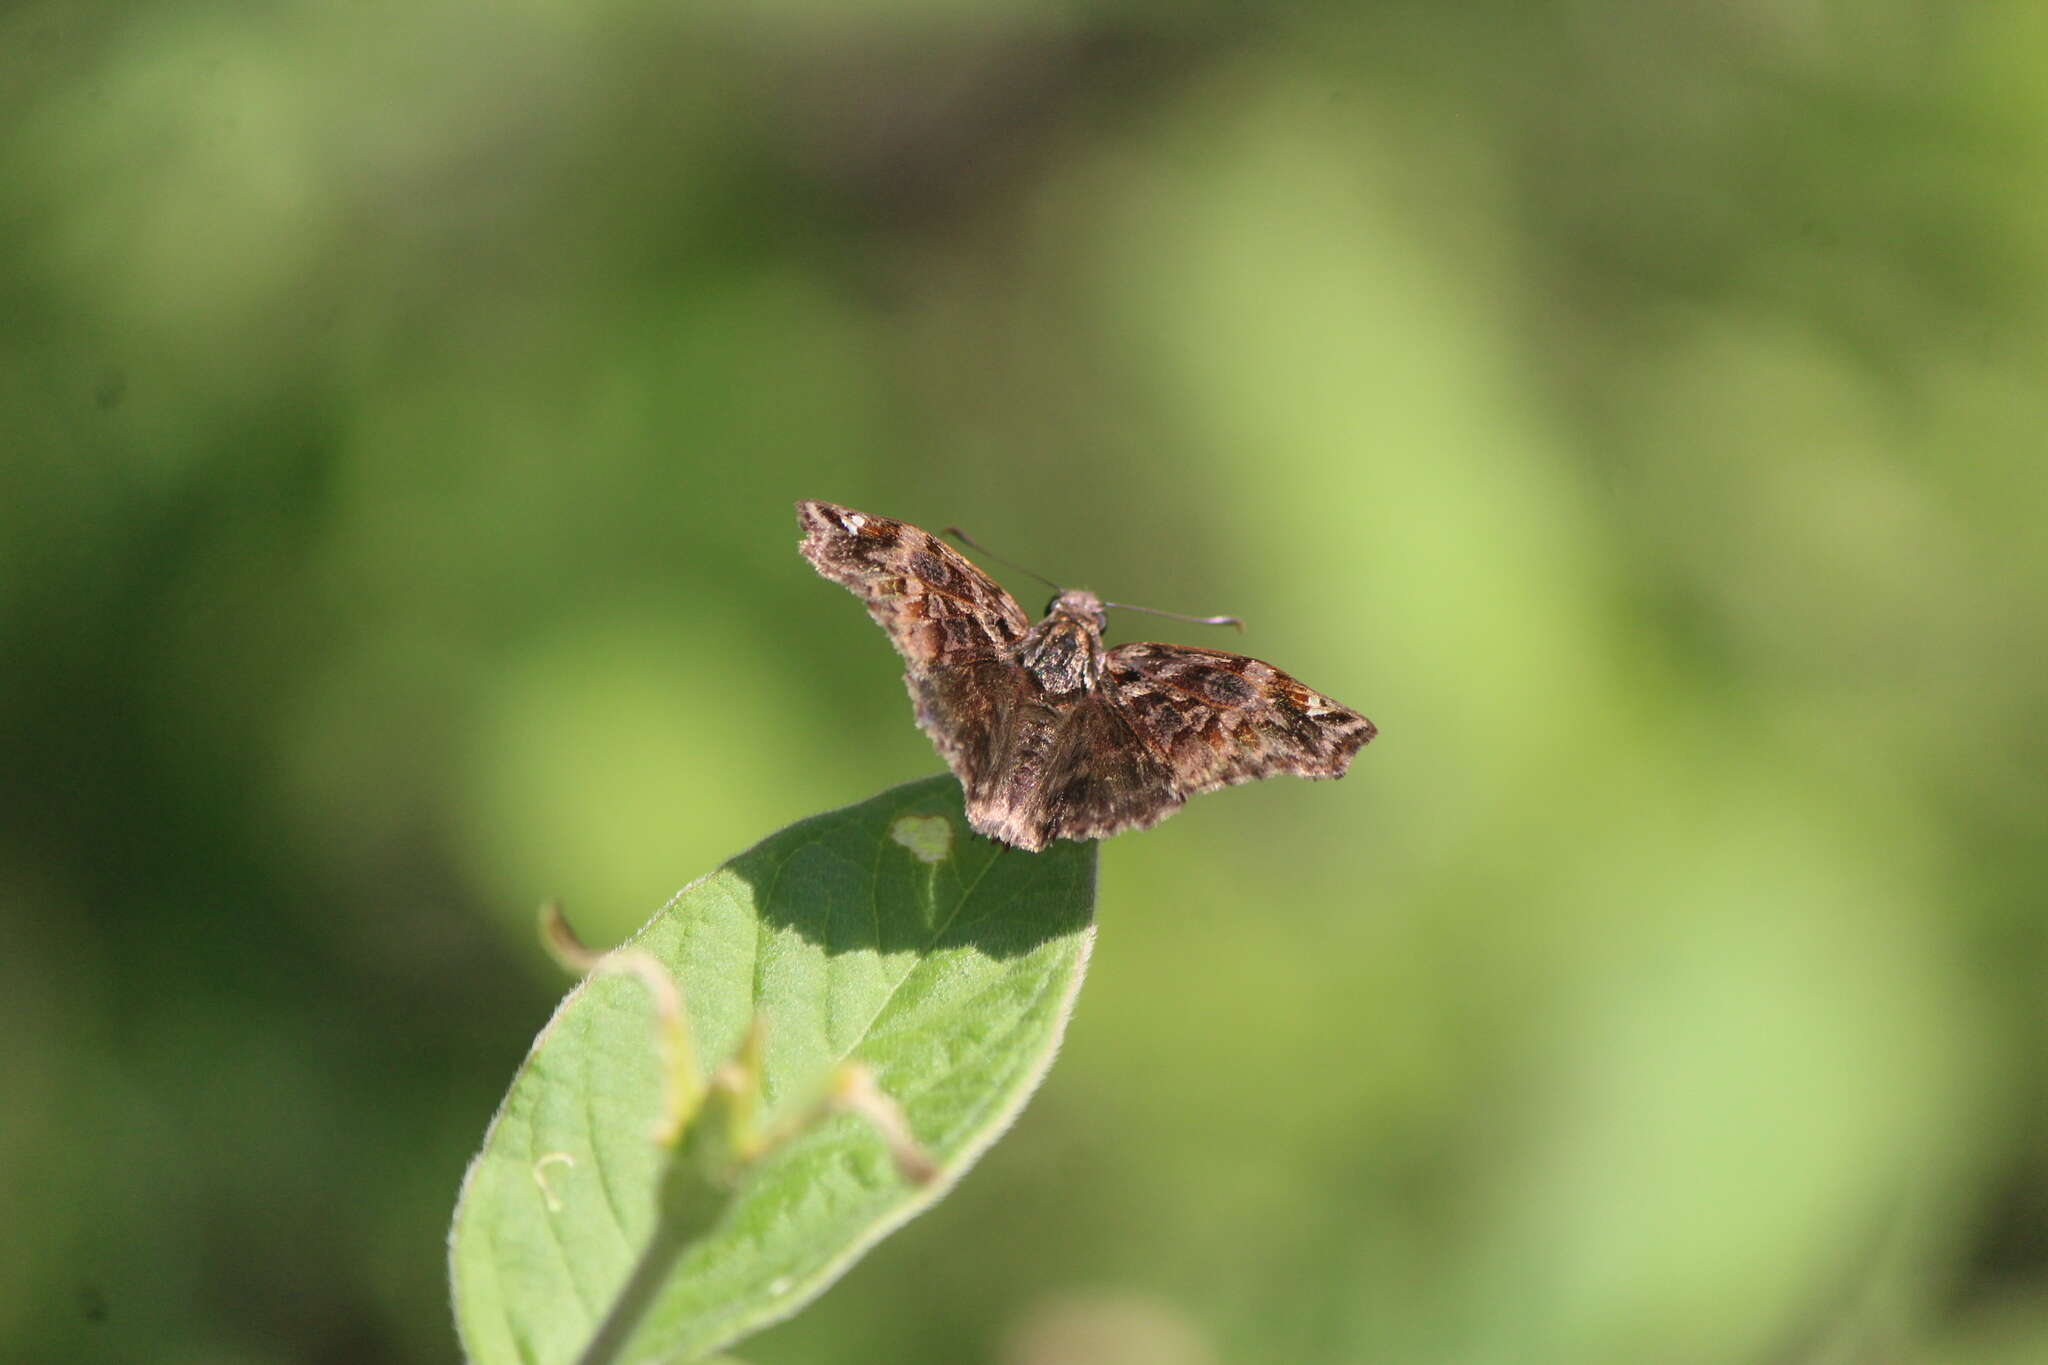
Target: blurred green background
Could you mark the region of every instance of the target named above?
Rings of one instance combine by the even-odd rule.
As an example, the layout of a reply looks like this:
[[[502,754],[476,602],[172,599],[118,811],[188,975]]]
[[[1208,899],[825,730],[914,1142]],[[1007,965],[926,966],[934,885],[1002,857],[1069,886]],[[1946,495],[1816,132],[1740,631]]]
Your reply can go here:
[[[1202,799],[1160,829],[1105,846],[1096,966],[1060,1064],[1017,1128],[947,1202],[890,1240],[805,1315],[747,1344],[756,1365],[868,1362],[1927,1362],[2048,1361],[2048,977],[2043,713],[2048,710],[2048,10],[2034,3],[1052,5],[218,4],[15,4],[0,19],[0,906],[0,1344],[17,1361],[426,1362],[452,1358],[441,1244],[465,1158],[564,981],[534,944],[532,907],[560,895],[593,941],[626,934],[676,888],[779,825],[936,770],[880,633],[796,555],[791,500],[808,495],[977,536],[1009,557],[1122,600],[1249,619],[1244,638],[1125,616],[1112,638],[1177,638],[1255,651],[1373,717],[1384,732],[1341,785],[1275,782]]]

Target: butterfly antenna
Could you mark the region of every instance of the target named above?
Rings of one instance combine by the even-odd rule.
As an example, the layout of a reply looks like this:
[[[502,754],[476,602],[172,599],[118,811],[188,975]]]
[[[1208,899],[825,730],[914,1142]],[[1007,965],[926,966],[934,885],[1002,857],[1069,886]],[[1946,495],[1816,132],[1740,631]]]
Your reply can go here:
[[[1245,628],[1241,619],[1229,616],[1217,616],[1199,617],[1153,608],[1108,602],[1103,607],[1136,611],[1194,624],[1230,626],[1242,633]]]
[[[949,526],[944,529],[945,534],[955,539],[965,546],[998,563],[1037,579],[1057,592],[1063,591],[1062,586],[1045,576],[993,553],[977,542],[956,526]]]

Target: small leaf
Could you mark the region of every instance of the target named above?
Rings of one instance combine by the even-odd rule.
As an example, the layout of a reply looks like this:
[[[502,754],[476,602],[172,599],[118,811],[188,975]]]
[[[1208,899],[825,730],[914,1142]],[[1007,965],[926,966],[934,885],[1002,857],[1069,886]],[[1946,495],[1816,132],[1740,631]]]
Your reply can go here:
[[[764,1030],[760,1077],[767,1122],[818,1103],[840,1062],[862,1061],[937,1167],[936,1180],[918,1188],[900,1178],[886,1139],[855,1114],[835,1111],[751,1167],[710,1230],[685,1249],[618,1359],[693,1362],[802,1307],[877,1240],[937,1198],[1004,1129],[1039,1082],[1059,1042],[1092,945],[1095,845],[1065,843],[1035,855],[980,839],[967,829],[956,782],[942,778],[912,784],[785,829],[682,892],[630,941],[675,975],[706,1072],[734,1055],[758,1013]],[[663,1110],[664,1078],[647,989],[627,975],[586,978],[563,1002],[520,1069],[467,1175],[450,1240],[456,1318],[469,1359],[483,1365],[571,1362],[590,1338],[655,1235],[659,1189],[671,1151],[649,1138]]]

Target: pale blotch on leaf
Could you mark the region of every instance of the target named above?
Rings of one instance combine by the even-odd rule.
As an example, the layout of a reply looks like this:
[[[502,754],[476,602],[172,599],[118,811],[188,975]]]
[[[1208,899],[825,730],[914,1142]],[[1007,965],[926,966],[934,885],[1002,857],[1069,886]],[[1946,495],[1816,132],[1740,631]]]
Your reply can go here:
[[[561,1212],[564,1206],[561,1200],[549,1185],[546,1176],[546,1168],[551,1164],[562,1164],[573,1169],[576,1163],[570,1154],[558,1151],[546,1154],[534,1162],[532,1169],[533,1177],[550,1212]]]
[[[922,862],[935,865],[946,860],[951,854],[953,835],[950,823],[944,817],[927,815],[906,815],[895,820],[891,827],[891,838],[906,848]]]

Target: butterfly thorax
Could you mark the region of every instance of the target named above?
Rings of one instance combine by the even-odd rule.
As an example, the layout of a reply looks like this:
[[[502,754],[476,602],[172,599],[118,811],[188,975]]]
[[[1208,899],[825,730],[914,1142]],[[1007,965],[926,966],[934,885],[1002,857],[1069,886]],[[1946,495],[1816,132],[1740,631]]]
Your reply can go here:
[[[1065,696],[1087,691],[1098,685],[1104,666],[1101,636],[1107,620],[1101,601],[1090,592],[1072,589],[1059,594],[1050,605],[1046,616],[1017,643],[1017,659],[1048,695]]]

